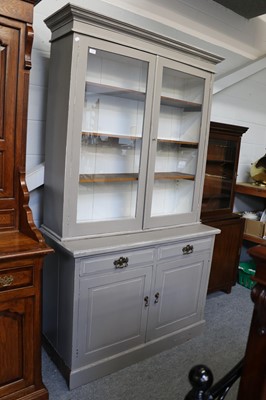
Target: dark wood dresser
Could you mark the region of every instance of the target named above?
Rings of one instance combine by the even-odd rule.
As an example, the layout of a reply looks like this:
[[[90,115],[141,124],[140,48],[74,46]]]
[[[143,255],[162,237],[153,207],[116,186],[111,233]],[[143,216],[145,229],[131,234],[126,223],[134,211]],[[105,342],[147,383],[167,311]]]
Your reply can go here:
[[[52,251],[45,243],[42,236],[34,224],[31,211],[28,205],[29,196],[25,181],[25,162],[29,73],[31,65],[31,52],[33,37],[32,23],[33,17],[33,7],[37,2],[33,0],[0,0],[0,104],[1,108],[0,119],[0,399],[20,400],[48,399],[48,393],[42,382],[41,371],[41,276],[42,264],[44,256]]]

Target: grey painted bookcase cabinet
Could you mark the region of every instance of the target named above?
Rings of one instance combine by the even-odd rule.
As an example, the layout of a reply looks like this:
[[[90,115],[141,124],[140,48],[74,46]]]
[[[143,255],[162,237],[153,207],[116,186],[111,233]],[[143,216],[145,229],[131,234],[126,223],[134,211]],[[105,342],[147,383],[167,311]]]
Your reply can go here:
[[[201,333],[204,325],[204,310],[214,239],[219,230],[200,224],[201,201],[208,139],[211,92],[215,64],[220,61],[218,57],[180,43],[174,36],[174,30],[147,19],[148,31],[132,22],[134,15],[125,15],[125,21],[68,4],[45,21],[52,32],[49,88],[48,93],[44,220],[42,230],[48,242],[55,250],[55,254],[48,257],[44,273],[44,311],[43,332],[46,345],[72,389]]]

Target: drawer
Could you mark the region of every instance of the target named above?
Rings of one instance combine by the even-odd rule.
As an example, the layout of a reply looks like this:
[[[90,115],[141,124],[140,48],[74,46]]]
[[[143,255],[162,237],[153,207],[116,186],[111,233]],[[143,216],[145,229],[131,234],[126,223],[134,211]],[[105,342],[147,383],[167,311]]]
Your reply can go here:
[[[120,271],[128,269],[132,267],[149,265],[149,264],[153,263],[154,257],[154,249],[146,249],[138,251],[120,252],[114,253],[104,256],[91,257],[81,261],[80,276],[82,276],[93,273]]]
[[[212,244],[213,239],[211,238],[203,238],[205,239],[192,240],[188,241],[180,242],[173,244],[162,246],[158,249],[158,260],[162,260],[170,258],[182,256],[185,257],[205,251],[210,251]]]
[[[24,287],[33,286],[34,273],[33,272],[33,266],[29,266],[27,267],[1,270],[0,273],[0,292],[12,289],[20,288]]]

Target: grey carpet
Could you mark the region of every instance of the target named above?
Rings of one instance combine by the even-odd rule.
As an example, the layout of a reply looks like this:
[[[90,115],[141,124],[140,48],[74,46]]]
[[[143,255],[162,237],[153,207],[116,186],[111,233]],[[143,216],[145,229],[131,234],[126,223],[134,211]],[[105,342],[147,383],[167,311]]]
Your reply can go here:
[[[232,290],[231,294],[218,292],[208,296],[205,311],[206,326],[203,334],[185,343],[105,377],[76,389],[69,391],[64,380],[45,352],[43,354],[43,380],[49,392],[49,400],[183,400],[190,387],[187,376],[191,367],[199,363],[203,363],[209,366],[214,374],[215,381],[219,379],[241,359],[245,350],[249,329],[253,308],[253,304],[250,298],[250,290],[237,284]],[[236,400],[237,384],[226,398],[226,400]]]

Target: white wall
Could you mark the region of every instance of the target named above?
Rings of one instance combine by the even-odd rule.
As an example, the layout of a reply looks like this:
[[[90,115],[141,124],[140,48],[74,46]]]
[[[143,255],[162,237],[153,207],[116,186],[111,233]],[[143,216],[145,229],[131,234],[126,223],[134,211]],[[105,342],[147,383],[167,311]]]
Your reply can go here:
[[[224,8],[211,0],[109,0],[74,0],[71,2],[83,7],[88,7],[95,11],[104,12],[119,18],[125,18],[124,8],[142,17],[146,17],[165,24],[177,30],[180,40],[224,57],[225,61],[217,66],[217,78],[238,67],[256,59],[266,53],[266,22],[260,18],[256,18],[249,21]],[[265,153],[266,145],[266,68],[259,72],[221,91],[214,95],[211,116],[211,120],[250,127],[248,132],[243,136],[241,148],[238,181],[247,181],[250,164]],[[28,173],[45,160],[44,148],[47,83],[48,77],[50,46],[49,42],[50,32],[43,21],[48,16],[68,2],[64,0],[43,0],[35,7],[34,16],[34,29],[35,35],[32,56],[32,67],[30,83],[28,122],[27,154],[26,163]],[[42,218],[42,189],[36,189],[31,192],[30,204],[32,208],[36,224],[40,225]]]

